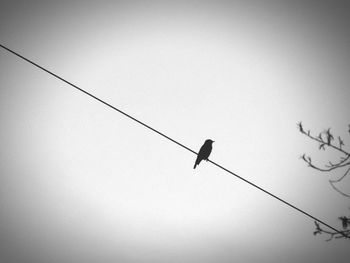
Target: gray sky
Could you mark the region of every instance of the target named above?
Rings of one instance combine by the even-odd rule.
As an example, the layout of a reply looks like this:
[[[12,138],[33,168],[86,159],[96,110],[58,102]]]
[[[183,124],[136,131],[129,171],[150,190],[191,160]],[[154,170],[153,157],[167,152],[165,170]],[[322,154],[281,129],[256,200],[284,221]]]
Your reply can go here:
[[[193,149],[198,150],[206,138],[215,140],[211,159],[334,226],[339,227],[338,216],[349,214],[347,201],[328,186],[328,175],[311,170],[298,157],[305,152],[323,160],[337,160],[338,156],[333,152],[318,153],[317,146],[297,132],[296,123],[301,121],[316,133],[330,127],[349,144],[350,139],[346,131],[349,123],[350,67],[349,8],[340,2],[333,1],[310,4],[306,1],[154,1],[147,3],[139,1],[2,1],[0,11],[0,42]],[[206,162],[193,169],[194,155],[75,90],[2,49],[0,55],[0,165],[0,256],[8,262],[58,263],[71,262],[327,262],[349,258],[349,243],[341,240],[325,243],[326,236],[313,236],[314,225],[312,220]],[[349,179],[339,187],[350,193]]]

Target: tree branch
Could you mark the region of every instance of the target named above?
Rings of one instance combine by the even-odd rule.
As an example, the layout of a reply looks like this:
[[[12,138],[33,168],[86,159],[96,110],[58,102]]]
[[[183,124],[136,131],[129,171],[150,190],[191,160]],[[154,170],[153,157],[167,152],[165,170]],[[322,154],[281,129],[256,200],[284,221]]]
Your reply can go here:
[[[312,136],[309,130],[305,131],[303,126],[301,122],[297,123],[300,132],[305,135],[309,138],[319,143],[319,149],[325,150],[325,146],[329,146],[347,156],[341,158],[337,163],[328,162],[329,164],[324,166],[327,168],[322,168],[318,166],[313,164],[311,157],[304,154],[300,158],[309,165],[308,166],[316,170],[323,172],[329,172],[336,169],[344,167],[350,166],[350,154],[346,151],[341,148],[345,144],[339,135],[338,137],[339,147],[336,146],[331,142],[335,139],[330,130],[330,128],[322,133],[320,133],[318,137]],[[350,195],[347,194],[339,190],[334,184],[339,182],[345,178],[349,174],[350,168],[346,170],[345,174],[336,180],[328,180],[333,189],[345,197],[350,198]],[[326,136],[326,138],[322,137]]]
[[[338,142],[339,146],[334,145],[334,137],[332,133],[330,128],[320,133],[317,137],[312,135],[311,134],[310,130],[305,131],[303,126],[301,122],[297,123],[300,132],[305,135],[312,140],[316,141],[319,145],[319,149],[325,150],[327,146],[345,155],[345,156],[340,158],[340,159],[337,163],[327,162],[330,163],[324,166],[327,168],[322,168],[317,166],[313,164],[311,157],[304,154],[300,158],[309,165],[308,166],[319,171],[324,172],[330,172],[336,169],[345,167],[349,167],[343,175],[339,179],[333,180],[328,180],[333,189],[345,197],[350,198],[350,195],[343,192],[336,187],[335,184],[341,182],[350,172],[350,153],[343,149],[344,142],[340,136],[338,136]],[[330,241],[334,238],[345,238],[350,239],[350,229],[347,228],[350,226],[350,218],[343,216],[337,219],[341,220],[344,231],[338,232],[334,232],[321,228],[320,224],[315,220],[316,229],[313,234],[315,235],[320,234],[326,234],[330,236],[326,241]],[[350,132],[350,124],[349,126],[349,134]]]
[[[350,170],[350,167],[345,173],[345,174],[338,179],[336,180],[329,180],[329,182],[333,189],[335,190],[342,195],[348,198],[350,198],[350,195],[347,194],[338,189],[334,184],[335,183],[337,183],[344,179],[346,177]]]
[[[333,142],[334,138],[330,131],[330,128],[325,131],[322,133],[321,133],[316,137],[312,135],[311,134],[310,130],[305,131],[303,126],[302,122],[297,123],[300,132],[308,137],[313,140],[319,143],[320,145],[320,149],[326,149],[323,147],[327,146],[336,150],[344,154],[348,157],[350,156],[350,153],[342,149],[342,147],[344,144],[343,140],[339,137],[337,138],[340,138],[339,145],[339,147],[331,143]],[[323,135],[327,136],[326,137],[326,140],[323,139]]]
[[[350,165],[350,162],[344,163],[344,161],[342,161],[336,164],[334,164],[330,162],[330,165],[325,165],[326,167],[330,167],[325,169],[317,166],[312,163],[311,157],[307,156],[304,153],[301,157],[308,165],[309,166],[313,168],[322,172],[329,172],[335,169],[343,167],[348,166]],[[347,160],[350,159],[350,156],[345,159],[343,160]]]
[[[323,229],[317,221],[313,222],[315,223],[316,229],[313,234],[315,235],[320,234],[328,234],[330,238],[325,241],[330,241],[334,238],[345,238],[350,239],[350,230],[345,230],[340,232],[342,233],[337,232],[333,232]],[[338,219],[346,220],[349,224],[350,220],[350,219],[345,217],[343,217]]]

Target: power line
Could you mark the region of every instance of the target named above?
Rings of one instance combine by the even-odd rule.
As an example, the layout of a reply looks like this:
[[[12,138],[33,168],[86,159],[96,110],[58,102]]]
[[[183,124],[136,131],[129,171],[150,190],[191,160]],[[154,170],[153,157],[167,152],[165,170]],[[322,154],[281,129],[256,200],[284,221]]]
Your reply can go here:
[[[161,132],[155,129],[141,121],[121,110],[115,107],[101,99],[86,91],[75,85],[63,78],[43,67],[32,61],[12,50],[1,44],[0,43],[0,47],[1,47],[11,53],[33,65],[49,74],[66,83],[74,88],[107,106],[112,109],[120,113],[138,123],[158,134],[162,136],[176,144],[197,155],[197,153],[193,150],[173,139]],[[346,234],[339,230],[322,221],[301,209],[295,206],[281,198],[275,195],[259,186],[240,176],[233,172],[214,162],[209,159],[209,162],[229,173],[241,180],[247,183],[281,202],[298,211],[310,218],[324,225],[342,235],[347,238],[350,238]]]

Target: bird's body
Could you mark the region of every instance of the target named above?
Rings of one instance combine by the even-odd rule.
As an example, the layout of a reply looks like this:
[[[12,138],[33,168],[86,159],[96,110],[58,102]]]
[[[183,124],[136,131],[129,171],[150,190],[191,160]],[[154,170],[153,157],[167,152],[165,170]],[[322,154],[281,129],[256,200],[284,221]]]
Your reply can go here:
[[[209,139],[207,140],[206,140],[202,147],[201,147],[199,152],[197,156],[197,158],[195,162],[194,169],[195,169],[198,164],[203,160],[207,160],[208,162],[208,158],[212,150],[212,143],[215,142]]]

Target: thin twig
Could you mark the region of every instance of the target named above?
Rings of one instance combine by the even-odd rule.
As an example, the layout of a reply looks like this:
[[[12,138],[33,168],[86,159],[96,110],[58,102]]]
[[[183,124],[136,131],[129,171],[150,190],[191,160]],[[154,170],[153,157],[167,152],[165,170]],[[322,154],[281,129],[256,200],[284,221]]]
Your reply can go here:
[[[329,129],[325,132],[329,139],[326,141],[323,140],[321,135],[320,133],[318,137],[312,136],[310,130],[306,131],[305,131],[303,126],[301,122],[300,122],[296,125],[298,125],[299,129],[300,132],[308,137],[313,140],[318,142],[319,144],[324,146],[328,146],[336,150],[341,152],[349,157],[350,155],[350,153],[335,145],[331,143],[331,141],[333,137],[330,132],[330,129]]]
[[[333,239],[334,238],[350,238],[349,236],[350,234],[350,230],[348,230],[342,231],[342,234],[341,234],[337,232],[333,232],[323,229],[317,221],[315,221],[316,228],[316,232],[315,230],[314,235],[321,234],[328,234],[330,237],[325,241],[329,241]]]
[[[342,195],[348,198],[350,198],[350,195],[347,194],[338,189],[334,184],[334,183],[338,183],[346,177],[350,170],[350,167],[345,173],[345,174],[338,179],[336,180],[329,180],[329,182],[333,189]]]
[[[330,130],[330,128],[323,132],[318,135],[318,137],[312,136],[310,130],[305,131],[303,125],[299,121],[298,126],[300,132],[305,135],[309,138],[319,143],[319,149],[325,150],[325,147],[328,146],[346,155],[345,157],[341,157],[337,163],[333,163],[329,160],[329,165],[325,165],[326,168],[321,168],[313,164],[311,157],[304,154],[300,157],[305,162],[312,168],[319,171],[324,172],[330,172],[336,169],[348,166],[350,166],[350,158],[350,154],[342,148],[345,145],[344,142],[340,136],[338,136],[339,147],[331,143],[334,141],[334,137]],[[342,221],[343,230],[344,229],[341,233],[337,232],[332,232],[328,230],[322,229],[318,221],[317,223],[315,220],[316,230],[314,231],[314,235],[321,234],[326,234],[330,237],[325,241],[329,241],[335,238],[350,238],[350,230],[347,230],[350,224],[350,218],[343,216],[338,219]],[[350,167],[349,167],[343,175],[339,178],[335,180],[328,180],[333,189],[343,196],[349,198],[350,198],[350,195],[343,192],[336,187],[335,184],[340,182],[348,175],[350,171]],[[349,126],[349,134],[350,132],[350,124]],[[326,136],[326,138],[323,137]]]

